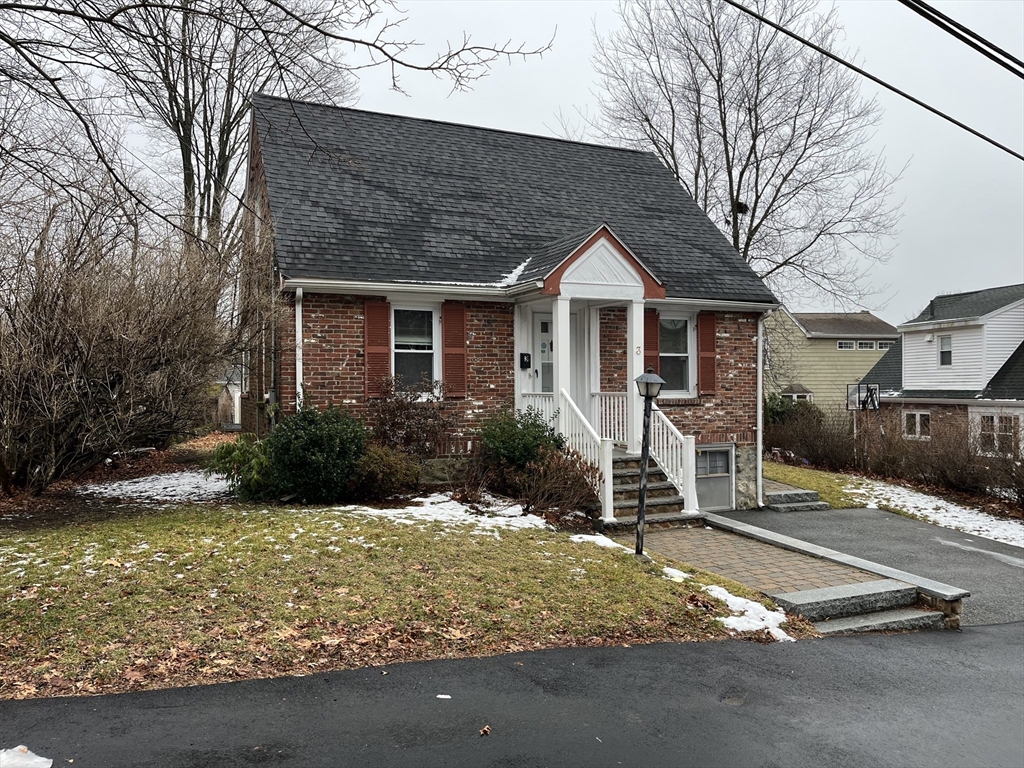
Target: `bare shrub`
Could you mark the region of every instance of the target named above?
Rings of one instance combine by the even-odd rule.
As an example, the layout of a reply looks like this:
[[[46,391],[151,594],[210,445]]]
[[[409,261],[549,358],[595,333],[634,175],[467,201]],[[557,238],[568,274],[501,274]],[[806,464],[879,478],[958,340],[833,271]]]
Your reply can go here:
[[[563,514],[588,510],[598,503],[598,498],[594,488],[598,486],[601,478],[599,470],[590,464],[579,454],[571,449],[542,448],[538,460],[529,464],[521,474],[519,498],[526,512],[537,514],[556,512]]]
[[[459,420],[455,405],[446,398],[446,387],[443,381],[425,380],[417,384],[406,384],[395,376],[381,380],[379,397],[370,401],[368,415],[373,427],[372,441],[379,445],[398,450],[423,458],[431,457],[444,453],[459,434]]]
[[[766,444],[770,447],[792,452],[812,464],[834,470],[842,470],[851,467],[854,462],[854,443],[850,419],[848,413],[836,409],[824,411],[811,403],[801,402],[783,420],[766,428],[765,436]]]
[[[209,276],[202,249],[184,247],[182,241],[150,226],[134,200],[103,175],[84,173],[74,194],[42,185],[27,192],[32,180],[4,201],[17,212],[0,225],[0,464],[10,484],[37,493],[65,474],[86,469],[116,452],[149,445],[163,446],[207,419],[208,389],[223,359],[227,339],[217,313],[221,284]]]

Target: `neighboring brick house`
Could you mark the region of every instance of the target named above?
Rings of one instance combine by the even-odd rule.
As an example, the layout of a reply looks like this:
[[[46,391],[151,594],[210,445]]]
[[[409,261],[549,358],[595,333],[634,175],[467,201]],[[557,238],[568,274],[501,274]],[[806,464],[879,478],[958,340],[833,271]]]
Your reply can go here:
[[[851,313],[791,313],[784,307],[772,314],[765,324],[769,350],[766,362],[766,390],[794,400],[808,400],[825,409],[843,410],[846,405],[847,385],[858,383],[900,337],[896,328],[866,311]]]
[[[1021,426],[1024,421],[1024,284],[935,297],[918,317],[897,327],[902,337],[864,377],[864,383],[879,384],[882,411],[898,409],[904,437],[911,440],[929,439],[937,420],[969,418],[970,432],[982,451],[1018,455],[1024,450]]]
[[[302,396],[318,407],[336,403],[362,415],[382,379],[394,374],[415,382],[423,375],[444,381],[468,431],[502,407],[536,407],[552,420],[575,448],[609,475],[611,450],[640,452],[642,402],[632,381],[651,364],[667,381],[653,429],[655,457],[679,489],[696,487],[687,507],[719,508],[756,506],[760,484],[759,418],[760,408],[759,334],[763,315],[778,304],[772,294],[653,154],[494,130],[257,96],[254,100],[248,190],[250,250],[268,253],[266,264],[255,258],[244,285],[279,288],[284,307],[261,338],[261,352],[247,362],[243,399],[243,429],[260,432],[271,426],[270,414],[293,412]],[[609,485],[601,490],[605,517],[611,514]]]

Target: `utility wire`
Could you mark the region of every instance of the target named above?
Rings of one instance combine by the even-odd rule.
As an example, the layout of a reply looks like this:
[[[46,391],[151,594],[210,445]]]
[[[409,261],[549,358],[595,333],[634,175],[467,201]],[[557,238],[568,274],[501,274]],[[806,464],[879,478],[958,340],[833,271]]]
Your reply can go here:
[[[923,0],[913,0],[914,4],[927,10],[930,14],[962,32],[1018,66],[1024,68],[1024,62],[991,42],[977,33],[931,6]]]
[[[920,15],[944,31],[972,48],[1017,76],[1024,79],[1024,72],[1021,68],[1024,64],[995,46],[984,38],[956,22],[950,20],[921,0],[898,0],[901,4]],[[958,28],[965,30],[966,34],[961,33]],[[1006,62],[1004,58],[1010,60],[1013,64]],[[1003,58],[992,52],[997,51]]]
[[[843,59],[827,50],[809,41],[737,2],[733,0],[723,0],[728,4],[738,9],[808,47],[846,67],[877,84],[903,97],[1005,152],[1024,162],[1024,155],[1017,152],[948,115]]]

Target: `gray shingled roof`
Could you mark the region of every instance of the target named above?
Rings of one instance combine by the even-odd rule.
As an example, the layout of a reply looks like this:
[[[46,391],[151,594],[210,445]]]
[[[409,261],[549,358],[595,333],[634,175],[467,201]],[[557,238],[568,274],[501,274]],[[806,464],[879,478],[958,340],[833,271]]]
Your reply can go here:
[[[956,294],[936,296],[920,314],[908,323],[935,322],[980,317],[1024,298],[1024,284],[1013,285]]]
[[[862,383],[878,384],[882,393],[889,391],[898,391],[902,389],[902,338],[899,338],[894,344],[861,379]]]
[[[852,313],[792,313],[794,318],[812,335],[829,337],[834,336],[843,336],[867,338],[896,338],[900,335],[895,327],[866,311]]]
[[[1022,342],[994,376],[985,389],[985,397],[996,399],[1005,399],[1024,400],[1024,342]]]
[[[653,154],[420,119],[290,101],[261,95],[253,99],[255,124],[264,164],[279,267],[286,276],[351,280],[496,283],[530,257],[538,260],[521,279],[529,279],[557,257],[557,249],[581,233],[591,233],[605,222],[666,286],[669,296],[774,303],[773,295]]]

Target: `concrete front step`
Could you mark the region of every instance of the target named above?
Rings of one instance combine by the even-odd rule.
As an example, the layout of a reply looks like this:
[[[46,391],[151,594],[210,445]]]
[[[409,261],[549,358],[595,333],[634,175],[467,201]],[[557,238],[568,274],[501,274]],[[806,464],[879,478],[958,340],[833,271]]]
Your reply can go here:
[[[823,634],[845,634],[863,632],[892,631],[907,631],[945,628],[946,618],[942,611],[929,610],[911,607],[887,610],[818,622],[814,624],[816,630]]]
[[[638,484],[641,471],[640,467],[631,469],[613,469],[613,484]],[[648,482],[660,482],[664,481],[668,478],[660,468],[650,468],[648,472]]]
[[[917,589],[913,585],[892,579],[882,579],[874,581],[771,595],[775,602],[788,613],[801,616],[810,621],[815,622],[846,617],[911,606],[917,602]]]
[[[815,501],[819,501],[820,497],[818,493],[813,491],[798,490],[792,491],[782,491],[766,492],[765,497],[768,507],[777,504],[783,504]]]
[[[681,512],[685,506],[685,501],[683,497],[676,495],[662,497],[650,498],[646,499],[647,515],[663,513],[674,513]],[[638,515],[638,502],[636,498],[612,502],[615,518]]]
[[[823,501],[804,501],[806,502],[782,503],[784,504],[775,503],[771,503],[767,505],[769,509],[778,512],[791,512],[827,510],[831,509],[830,505]]]
[[[663,482],[649,482],[647,487],[648,493],[647,499],[649,501],[654,498],[677,495],[678,491],[673,483],[665,481]],[[639,493],[639,484],[618,484],[613,486],[614,501],[629,500],[637,501]]]
[[[645,515],[645,529],[658,529],[703,526],[706,515],[702,513],[690,513],[674,512],[672,513],[649,513]],[[613,536],[635,533],[637,520],[635,516],[617,517],[612,521],[595,520],[595,530]]]

